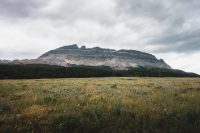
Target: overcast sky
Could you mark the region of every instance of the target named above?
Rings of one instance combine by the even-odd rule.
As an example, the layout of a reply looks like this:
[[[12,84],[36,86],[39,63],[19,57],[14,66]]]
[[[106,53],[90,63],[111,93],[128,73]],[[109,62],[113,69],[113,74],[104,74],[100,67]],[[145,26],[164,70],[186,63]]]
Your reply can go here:
[[[0,59],[13,59],[36,58],[46,51],[65,45],[73,44],[84,45],[88,47],[100,46],[101,47],[119,49],[133,49],[151,53],[157,56],[157,58],[163,58],[168,64],[174,68],[181,69],[187,71],[195,72],[200,74],[200,0],[0,0]]]

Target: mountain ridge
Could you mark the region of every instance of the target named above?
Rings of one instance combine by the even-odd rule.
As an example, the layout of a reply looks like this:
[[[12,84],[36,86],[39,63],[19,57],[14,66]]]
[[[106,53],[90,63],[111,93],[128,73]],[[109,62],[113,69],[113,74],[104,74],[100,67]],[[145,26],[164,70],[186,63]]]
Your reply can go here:
[[[96,66],[108,66],[114,69],[123,70],[124,70],[130,67],[136,67],[143,66],[141,67],[162,68],[171,69],[171,67],[161,59],[159,61],[154,55],[147,53],[135,50],[127,50],[123,49],[119,50],[104,48],[96,47],[90,48],[86,48],[86,46],[82,46],[79,48],[76,43],[72,45],[69,45],[65,46],[52,50],[49,51],[43,54],[38,58],[37,57],[36,62],[41,63],[53,65],[67,66],[75,64],[75,65]]]
[[[29,78],[57,78],[96,77],[109,77],[113,76],[120,77],[136,76],[147,77],[199,77],[199,74],[185,72],[181,70],[171,68],[163,59],[157,59],[154,55],[147,53],[135,50],[126,50],[124,49],[118,50],[98,47],[88,48],[85,46],[78,47],[76,44],[56,48],[58,49],[51,50],[34,59],[15,60],[11,61],[7,60],[0,60],[0,79]]]

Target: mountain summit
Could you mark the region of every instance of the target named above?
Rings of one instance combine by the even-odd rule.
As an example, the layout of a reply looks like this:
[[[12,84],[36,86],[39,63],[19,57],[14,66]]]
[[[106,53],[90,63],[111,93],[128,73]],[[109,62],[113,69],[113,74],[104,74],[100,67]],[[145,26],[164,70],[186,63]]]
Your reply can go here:
[[[158,60],[154,55],[134,50],[127,50],[123,49],[119,50],[109,49],[97,47],[91,48],[86,48],[86,46],[78,47],[76,43],[72,45],[64,46],[47,52],[42,55],[38,58],[33,61],[34,63],[47,64],[53,65],[68,66],[75,65],[96,66],[108,66],[114,69],[119,70],[125,70],[132,67],[137,67],[142,66],[140,67],[161,68],[165,68],[170,69],[171,67],[162,60]]]

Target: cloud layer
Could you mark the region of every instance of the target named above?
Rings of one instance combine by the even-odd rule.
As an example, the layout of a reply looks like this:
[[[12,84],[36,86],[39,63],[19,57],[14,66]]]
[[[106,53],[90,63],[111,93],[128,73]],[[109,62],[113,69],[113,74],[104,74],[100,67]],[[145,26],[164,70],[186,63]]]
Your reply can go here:
[[[83,44],[89,47],[98,46],[110,48],[120,49],[124,48],[129,49],[135,49],[148,52],[155,54],[159,57],[164,59],[175,68],[179,68],[190,71],[194,71],[200,73],[200,69],[194,68],[193,65],[200,67],[196,62],[199,58],[200,44],[200,16],[200,1],[198,0],[147,0],[72,0],[0,0],[0,58],[4,59],[25,58],[35,58],[44,52],[57,47],[74,43]],[[177,58],[177,65],[173,63],[173,58]],[[191,62],[190,57],[196,60]]]

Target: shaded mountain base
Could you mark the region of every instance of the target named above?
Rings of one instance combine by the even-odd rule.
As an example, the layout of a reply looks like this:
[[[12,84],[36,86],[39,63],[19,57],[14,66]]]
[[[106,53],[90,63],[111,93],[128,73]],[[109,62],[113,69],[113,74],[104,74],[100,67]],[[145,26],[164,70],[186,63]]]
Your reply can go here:
[[[199,77],[199,75],[192,73],[187,73],[183,71],[179,70],[168,69],[154,68],[147,68],[143,67],[133,68],[129,68],[129,70],[113,70],[109,67],[103,66],[96,67],[88,66],[73,66],[69,67],[55,66],[50,65],[32,64],[28,64],[24,65],[20,64],[1,64],[0,67],[0,79],[27,79],[48,78],[76,78],[97,77]]]

